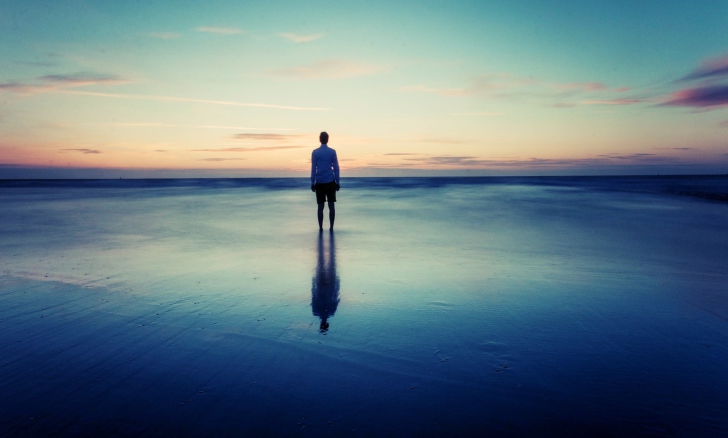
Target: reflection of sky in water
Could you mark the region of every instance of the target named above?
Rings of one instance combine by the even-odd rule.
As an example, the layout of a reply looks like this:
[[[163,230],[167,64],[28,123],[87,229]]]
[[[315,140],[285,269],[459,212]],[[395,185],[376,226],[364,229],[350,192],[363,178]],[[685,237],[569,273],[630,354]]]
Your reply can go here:
[[[54,279],[108,291],[108,314],[148,320],[164,327],[205,328],[208,345],[189,332],[180,336],[191,349],[204,347],[224,356],[256,345],[255,354],[280,358],[275,370],[262,362],[245,368],[275,385],[306,378],[315,386],[318,373],[296,370],[295,360],[311,355],[325,361],[348,394],[391,393],[392,402],[380,405],[441,420],[452,418],[467,422],[481,416],[525,425],[523,418],[594,417],[598,411],[610,418],[668,423],[680,430],[700,415],[725,428],[720,412],[728,408],[726,270],[728,256],[727,205],[663,192],[563,181],[559,185],[499,184],[408,184],[400,187],[385,182],[364,180],[343,185],[337,208],[337,232],[318,235],[313,197],[305,188],[211,187],[1,188],[0,237],[2,274],[47,280]],[[257,393],[226,380],[222,361],[207,364],[229,384],[266,406]],[[353,409],[331,388],[332,410]],[[417,387],[424,400],[392,389]],[[297,400],[306,400],[306,392],[288,387]],[[403,420],[400,431],[411,432],[411,424]]]

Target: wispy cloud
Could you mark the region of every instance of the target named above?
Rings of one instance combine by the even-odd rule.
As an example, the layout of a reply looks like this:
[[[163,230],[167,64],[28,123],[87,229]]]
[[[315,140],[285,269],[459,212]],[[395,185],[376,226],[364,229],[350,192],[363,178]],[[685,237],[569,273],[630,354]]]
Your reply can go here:
[[[662,106],[675,106],[694,107],[710,109],[728,105],[728,85],[708,85],[708,86],[686,89],[675,92],[668,96],[667,100],[660,104]]]
[[[203,159],[198,159],[198,161],[219,162],[228,161],[234,161],[245,160],[248,158],[201,158]]]
[[[481,112],[459,113],[454,113],[450,115],[452,116],[500,116],[505,114],[501,112],[489,112],[485,111],[487,112]]]
[[[112,122],[110,123],[104,123],[101,125],[108,126],[135,127],[182,127],[183,125],[172,124],[168,124],[155,122]]]
[[[197,125],[196,128],[207,129],[235,130],[255,130],[278,131],[295,131],[295,129],[287,128],[271,128],[249,127],[228,126],[220,125]]]
[[[147,35],[154,38],[166,40],[176,39],[181,37],[182,35],[180,33],[174,32],[151,32],[147,34]]]
[[[582,167],[606,165],[641,164],[662,164],[675,162],[676,158],[662,156],[657,154],[643,153],[636,153],[632,154],[605,154],[590,158],[573,159],[557,158],[498,159],[490,159],[469,155],[458,155],[426,156],[407,158],[402,159],[405,160],[404,167],[420,167],[460,169],[516,168],[554,168],[578,166]],[[395,163],[390,167],[399,167],[400,163]]]
[[[279,36],[289,40],[296,43],[304,43],[313,41],[319,39],[325,35],[320,33],[318,34],[311,34],[305,35],[293,33],[280,33]]]
[[[100,151],[95,149],[77,148],[67,148],[65,149],[60,149],[60,151],[66,151],[79,152],[85,154],[98,154],[102,153]]]
[[[490,74],[479,76],[473,79],[464,87],[432,87],[420,85],[401,87],[399,91],[420,92],[430,93],[446,97],[471,96],[478,96],[490,99],[506,99],[513,100],[534,99],[552,101],[557,99],[563,101],[550,104],[551,106],[562,107],[571,107],[581,104],[577,101],[563,102],[564,99],[577,99],[581,97],[602,96],[606,93],[622,93],[628,89],[623,87],[613,89],[601,82],[594,81],[586,82],[550,82],[508,74]],[[467,115],[495,115],[492,113],[470,113]],[[612,99],[604,99],[599,102],[607,102]],[[619,100],[614,98],[615,103]]]
[[[689,74],[680,79],[684,81],[710,78],[724,76],[728,76],[728,54],[711,58],[705,60],[694,70]]]
[[[301,80],[326,79],[331,79],[352,77],[376,74],[383,70],[382,66],[359,63],[344,59],[328,59],[302,66],[273,71],[274,75],[290,79]]]
[[[266,141],[283,141],[301,138],[301,135],[284,134],[268,133],[240,133],[233,136],[236,139],[243,140]]]
[[[171,96],[145,95],[132,95],[109,93],[92,92],[75,90],[63,90],[62,92],[70,94],[75,94],[99,97],[122,99],[149,100],[177,102],[185,102],[209,104],[216,105],[235,106],[279,109],[303,111],[328,111],[332,110],[331,108],[315,107],[305,107],[258,103],[248,103],[232,101],[226,101],[190,98]]]
[[[436,137],[431,138],[422,138],[415,140],[418,142],[432,143],[441,144],[466,144],[471,142],[462,139],[454,138]]]
[[[269,146],[265,147],[251,147],[247,148],[239,147],[235,148],[201,149],[191,150],[197,152],[224,152],[243,153],[250,152],[271,151],[292,149],[296,149],[305,148],[305,146]]]
[[[646,153],[622,154],[611,153],[609,154],[602,154],[597,156],[603,158],[619,160],[632,160],[630,161],[639,160],[643,160],[647,158],[651,159],[660,155],[656,154]]]
[[[0,91],[5,91],[26,94],[32,94],[58,91],[66,89],[96,85],[110,85],[126,83],[129,81],[114,75],[100,74],[85,72],[78,72],[80,73],[47,75],[38,77],[33,82],[15,82],[15,81],[0,83]]]
[[[199,32],[219,34],[222,35],[232,35],[244,33],[244,31],[238,28],[222,27],[201,26],[194,29]]]
[[[389,156],[411,156],[422,155],[424,154],[412,153],[386,153],[382,155]]]
[[[414,86],[410,86],[400,87],[398,91],[415,92],[422,92],[436,94],[443,96],[461,96],[471,94],[466,88],[439,88],[429,87],[422,85],[416,85]]]
[[[586,92],[593,91],[605,91],[610,89],[606,85],[600,82],[574,82],[570,83],[555,83],[550,85],[557,89],[568,91]]]
[[[295,129],[289,128],[273,128],[251,127],[217,125],[197,125],[175,124],[156,122],[111,122],[107,123],[99,123],[94,125],[126,127],[143,127],[166,128],[190,128],[201,129],[224,130],[244,130],[267,131],[295,131]]]
[[[18,64],[36,67],[42,67],[46,68],[50,67],[54,67],[58,65],[58,62],[54,61],[20,61],[22,62],[18,62]]]
[[[640,98],[617,98],[615,99],[602,99],[582,100],[579,104],[586,105],[629,105],[643,103],[648,99]]]

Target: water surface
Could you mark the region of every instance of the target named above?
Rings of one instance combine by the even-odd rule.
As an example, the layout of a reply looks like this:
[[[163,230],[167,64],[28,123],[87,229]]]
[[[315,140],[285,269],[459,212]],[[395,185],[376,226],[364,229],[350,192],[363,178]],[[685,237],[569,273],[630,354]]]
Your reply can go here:
[[[727,176],[706,177],[522,178],[367,178],[342,180],[335,233],[317,233],[315,198],[305,179],[0,181],[0,381],[5,393],[0,408],[0,429],[11,434],[197,434],[424,435],[496,433],[502,435],[550,434],[691,436],[728,434],[728,295]]]

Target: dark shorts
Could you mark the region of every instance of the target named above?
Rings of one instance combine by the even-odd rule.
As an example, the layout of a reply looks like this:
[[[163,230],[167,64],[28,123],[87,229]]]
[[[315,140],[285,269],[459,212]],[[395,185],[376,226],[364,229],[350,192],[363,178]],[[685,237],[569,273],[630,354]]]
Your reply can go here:
[[[325,202],[336,202],[336,185],[335,181],[327,183],[316,183],[315,185],[317,204],[321,204]]]

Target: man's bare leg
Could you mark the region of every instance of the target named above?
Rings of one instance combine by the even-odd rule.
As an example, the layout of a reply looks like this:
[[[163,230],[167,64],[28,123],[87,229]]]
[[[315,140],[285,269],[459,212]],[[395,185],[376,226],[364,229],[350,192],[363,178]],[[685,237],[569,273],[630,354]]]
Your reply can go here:
[[[330,230],[334,230],[335,212],[335,203],[333,202],[328,202],[329,214],[330,226]],[[323,206],[324,205],[320,204],[321,210],[323,213]],[[321,219],[320,222],[321,224]]]
[[[323,215],[324,207],[324,203],[319,203],[318,205],[317,218],[318,218],[319,230],[323,230],[322,226],[323,222]]]

